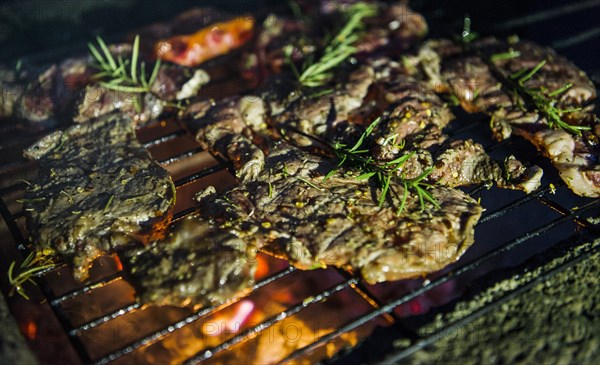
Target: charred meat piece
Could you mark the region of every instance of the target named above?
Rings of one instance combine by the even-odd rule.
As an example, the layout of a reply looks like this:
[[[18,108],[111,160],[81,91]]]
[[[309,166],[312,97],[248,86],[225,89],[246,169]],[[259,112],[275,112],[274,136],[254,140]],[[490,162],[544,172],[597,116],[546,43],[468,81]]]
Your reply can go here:
[[[124,245],[138,241],[145,242],[160,235],[171,219],[174,200],[174,187],[169,174],[150,158],[149,154],[136,139],[131,119],[120,115],[109,115],[92,122],[73,126],[63,132],[57,131],[43,138],[24,152],[27,158],[38,161],[40,167],[37,178],[26,190],[24,201],[28,227],[32,242],[39,249],[49,248],[55,251],[68,263],[72,265],[75,277],[80,280],[85,279],[89,268],[96,257],[113,251]]]
[[[339,172],[325,181],[325,176],[338,166],[335,161],[302,151],[284,142],[273,142],[259,134],[265,114],[261,99],[247,99],[242,98],[222,102],[212,107],[206,106],[189,125],[199,142],[211,150],[232,160],[242,184],[217,196],[211,188],[198,194],[200,215],[207,220],[214,220],[221,227],[242,232],[250,244],[254,244],[261,250],[287,259],[295,265],[304,269],[332,265],[343,267],[359,272],[370,282],[400,279],[438,270],[457,259],[473,241],[473,227],[481,213],[481,207],[469,196],[457,190],[437,186],[429,191],[439,201],[439,208],[432,204],[423,209],[415,194],[408,194],[401,214],[397,215],[404,191],[402,184],[393,184],[389,202],[380,207],[375,196],[381,192],[366,180],[359,180],[353,171]],[[254,144],[252,140],[262,140],[262,149]]]
[[[199,306],[220,304],[236,296],[253,285],[256,264],[254,247],[250,246],[233,230],[220,229],[211,222],[192,215],[180,222],[172,229],[165,239],[155,241],[141,249],[124,252],[120,256],[125,268],[133,282],[140,302],[148,305]]]
[[[410,8],[407,1],[380,2],[372,1],[378,8],[378,16],[368,19],[365,23],[365,32],[356,45],[358,52],[358,57],[365,57],[377,53],[397,54],[414,46],[424,38],[428,31],[428,26],[424,17]],[[340,1],[334,0],[319,1],[319,10],[325,21],[329,18],[338,18],[341,12],[351,4],[359,3],[357,0]],[[303,3],[314,5],[315,1],[306,1]]]
[[[442,130],[454,118],[453,114],[441,99],[422,82],[413,77],[402,72],[401,67],[388,59],[381,59],[376,62],[376,73],[378,77],[377,85],[381,88],[382,99],[381,104],[388,105],[381,116],[381,120],[373,132],[373,137],[376,144],[373,149],[373,157],[378,160],[388,161],[398,157],[403,147],[425,149],[443,142],[447,137],[442,134]]]
[[[383,3],[379,3],[379,16],[371,19],[371,24],[367,23],[365,35],[356,45],[359,51],[366,55],[383,50],[387,53],[396,55],[400,52],[404,51],[418,44],[428,34],[428,26],[424,17],[410,8],[407,1],[395,1],[388,5]]]
[[[77,103],[77,109],[76,116],[72,119],[77,123],[81,123],[88,122],[98,117],[118,111],[127,115],[133,119],[138,124],[143,124],[156,119],[163,111],[163,103],[151,93],[131,93],[107,89],[101,86],[95,85],[90,85],[85,88]]]
[[[482,146],[470,140],[464,141],[458,140],[450,142],[449,146],[436,158],[435,167],[430,177],[433,181],[446,186],[454,187],[491,182],[496,182],[499,187],[522,190],[527,193],[531,192],[540,187],[543,171],[537,166],[527,168],[513,156],[508,156],[503,169],[487,155]]]
[[[596,96],[593,85],[582,71],[552,50],[527,42],[508,43],[492,38],[488,38],[474,42],[472,46],[481,54],[464,52],[449,41],[437,41],[426,45],[439,55],[439,74],[435,76],[435,68],[430,68],[432,80],[439,79],[445,83],[448,90],[456,96],[467,111],[486,113],[492,117],[492,128],[497,138],[502,139],[518,134],[528,140],[550,159],[564,181],[576,194],[591,197],[600,197],[599,134],[600,130],[598,117],[588,112],[586,107]],[[559,116],[566,125],[581,126],[589,128],[578,135],[550,124],[544,111],[527,98],[515,91],[507,80],[529,73],[537,68],[523,83],[523,87],[538,93],[557,110],[576,110],[569,112],[559,112]],[[482,58],[480,54],[491,59],[491,65]],[[514,55],[511,57],[501,57],[497,55]]]
[[[196,139],[201,146],[215,154],[230,160],[233,162],[237,178],[244,182],[254,180],[264,165],[264,152],[254,144],[252,140],[253,131],[259,131],[266,127],[266,115],[265,106],[261,98],[253,96],[227,98],[215,105],[210,102],[200,102],[192,105],[187,109],[192,109],[196,112],[186,116],[192,118],[188,123],[188,127],[196,135]]]
[[[361,107],[370,87],[374,81],[374,73],[372,68],[368,66],[362,66],[350,73],[346,80],[341,83],[334,92],[323,95],[316,94],[315,96],[308,94],[303,95],[292,102],[280,113],[274,112],[273,123],[277,128],[289,129],[330,142],[333,136],[330,132],[338,127],[339,123],[347,121],[352,113]],[[313,141],[309,138],[303,137],[299,134],[294,134],[295,142],[301,146],[311,145]],[[278,109],[271,104],[271,110]]]
[[[431,90],[425,82],[419,80],[408,72],[405,67],[386,58],[381,58],[371,61],[377,80],[376,85],[381,95],[379,105],[389,105],[374,128],[371,135],[373,145],[370,149],[375,160],[382,162],[391,161],[412,150],[413,155],[397,170],[408,179],[415,178],[430,168],[435,167],[430,177],[434,182],[450,187],[454,187],[491,182],[496,182],[500,187],[523,190],[529,193],[539,186],[543,171],[536,166],[527,169],[514,158],[509,159],[514,163],[510,174],[488,156],[481,145],[469,140],[465,141],[456,140],[445,143],[447,137],[441,132],[453,118],[452,113],[445,103]],[[520,164],[520,168],[516,168],[516,164]]]
[[[45,68],[40,72],[38,67],[25,66],[18,70],[0,69],[0,86],[2,90],[0,97],[0,117],[7,118],[11,117],[17,120],[17,126],[35,131],[42,131],[60,125],[61,118],[67,114],[80,89],[91,81],[91,71],[88,58],[69,58],[60,63]]]
[[[172,65],[162,65],[159,69],[155,81],[151,86],[150,91],[161,100],[169,101],[180,100],[196,96],[201,87],[210,81],[209,75],[202,69],[192,70],[188,68]]]
[[[457,190],[437,186],[429,190],[439,203],[439,207],[429,205],[423,210],[417,197],[410,193],[401,214],[397,213],[403,191],[401,186],[394,185],[395,194],[389,194],[390,205],[379,206],[373,195],[378,193],[366,180],[359,180],[349,171],[345,174],[341,172],[324,181],[325,175],[337,166],[334,162],[299,150],[282,142],[269,151],[264,168],[256,179],[218,195],[209,190],[199,195],[200,214],[207,219],[213,219],[223,227],[231,227],[248,235],[248,240],[254,240],[260,250],[285,258],[299,268],[308,269],[334,265],[360,273],[369,283],[413,277],[438,270],[455,261],[473,243],[473,228],[483,209],[469,196]]]
[[[0,118],[6,118],[14,115],[15,108],[19,99],[24,92],[25,86],[23,82],[21,82],[19,73],[17,70],[6,68],[0,65]]]

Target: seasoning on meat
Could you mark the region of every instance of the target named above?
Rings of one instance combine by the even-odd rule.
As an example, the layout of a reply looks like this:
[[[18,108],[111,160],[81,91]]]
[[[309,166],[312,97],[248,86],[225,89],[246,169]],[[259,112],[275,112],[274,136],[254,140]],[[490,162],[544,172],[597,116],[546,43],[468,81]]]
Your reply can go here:
[[[135,138],[132,120],[124,116],[112,114],[88,123],[73,126],[63,132],[57,131],[43,138],[24,152],[27,158],[38,161],[39,165],[38,176],[27,189],[23,202],[27,218],[27,226],[33,244],[39,250],[49,248],[57,252],[64,260],[72,265],[75,277],[80,280],[85,279],[93,260],[100,255],[112,252],[122,246],[139,241],[144,242],[160,236],[171,219],[174,200],[174,187],[169,174],[150,158],[149,154]]]
[[[146,247],[138,250],[128,251],[120,255],[125,268],[134,284],[139,301],[144,304],[184,306],[193,305],[217,305],[242,293],[254,284],[254,274],[256,266],[255,250],[253,246],[247,245],[239,233],[234,230],[219,229],[215,224],[196,216],[190,216],[175,225],[165,239],[155,241]]]
[[[483,210],[476,201],[460,191],[436,185],[428,192],[437,200],[437,205],[421,202],[417,194],[410,194],[403,200],[404,186],[394,183],[392,190],[397,194],[389,194],[390,204],[380,205],[374,196],[379,193],[366,179],[358,179],[355,172],[343,168],[325,181],[326,176],[339,165],[333,160],[305,152],[284,142],[274,142],[260,134],[266,118],[264,104],[260,98],[248,97],[223,101],[198,114],[188,125],[196,134],[197,140],[212,151],[227,157],[234,162],[241,184],[219,196],[209,189],[198,195],[200,214],[204,219],[217,222],[221,228],[244,232],[249,244],[254,243],[261,250],[287,259],[293,264],[304,269],[333,265],[360,272],[369,283],[411,277],[437,270],[456,260],[473,241],[473,228]],[[260,140],[262,149],[252,142],[253,138]]]
[[[550,159],[567,185],[578,195],[590,197],[600,197],[600,165],[598,160],[599,152],[600,124],[596,116],[588,112],[590,103],[596,96],[595,87],[582,71],[552,50],[525,41],[508,43],[492,38],[486,38],[469,44],[491,60],[491,65],[479,55],[465,52],[459,46],[444,40],[431,42],[423,47],[438,54],[437,67],[429,67],[431,80],[442,80],[447,89],[458,98],[467,111],[476,112],[480,111],[490,115],[492,128],[497,138],[504,139],[512,135],[518,135],[528,140]],[[513,80],[532,95],[523,95],[512,88],[505,80]],[[513,57],[492,57],[512,53]]]
[[[255,241],[260,250],[286,259],[299,268],[308,269],[333,265],[359,273],[370,283],[413,277],[438,270],[455,261],[473,242],[473,228],[483,210],[475,200],[458,190],[437,186],[429,191],[438,200],[439,208],[429,204],[423,210],[416,196],[410,195],[401,214],[397,214],[397,207],[401,204],[398,196],[390,194],[391,206],[380,207],[373,195],[373,187],[366,181],[340,172],[324,182],[324,176],[337,166],[333,161],[303,152],[285,143],[278,143],[267,155],[264,167],[256,179],[229,190],[222,195],[205,192],[199,196],[200,213],[205,219],[214,220],[225,228],[245,232],[250,241]],[[403,194],[402,186],[394,186],[399,196]]]

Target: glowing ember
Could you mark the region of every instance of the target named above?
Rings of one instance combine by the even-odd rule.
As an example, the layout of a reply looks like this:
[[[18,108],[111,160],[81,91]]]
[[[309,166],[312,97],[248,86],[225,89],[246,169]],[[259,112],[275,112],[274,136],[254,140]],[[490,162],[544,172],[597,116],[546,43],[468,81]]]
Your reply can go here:
[[[25,337],[29,340],[35,340],[37,336],[38,327],[36,323],[32,321],[27,321],[21,324],[21,330]]]
[[[203,333],[208,336],[219,336],[225,331],[233,334],[238,332],[242,328],[243,324],[247,321],[255,307],[253,302],[249,300],[243,300],[233,306],[236,308],[230,313],[216,315],[213,319],[202,326]]]

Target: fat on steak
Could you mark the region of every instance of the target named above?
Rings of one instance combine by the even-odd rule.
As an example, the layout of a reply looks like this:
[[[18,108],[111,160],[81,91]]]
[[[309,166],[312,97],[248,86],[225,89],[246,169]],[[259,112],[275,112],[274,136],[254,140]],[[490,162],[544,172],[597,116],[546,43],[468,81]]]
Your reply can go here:
[[[36,178],[26,190],[24,200],[28,229],[33,245],[39,249],[50,248],[71,264],[76,278],[80,280],[87,278],[89,268],[96,257],[114,251],[120,247],[137,241],[146,242],[161,235],[171,218],[174,201],[174,186],[168,173],[157,164],[135,137],[133,120],[125,116],[112,114],[84,124],[75,125],[63,131],[53,132],[24,151],[25,157],[39,162],[39,171]]]

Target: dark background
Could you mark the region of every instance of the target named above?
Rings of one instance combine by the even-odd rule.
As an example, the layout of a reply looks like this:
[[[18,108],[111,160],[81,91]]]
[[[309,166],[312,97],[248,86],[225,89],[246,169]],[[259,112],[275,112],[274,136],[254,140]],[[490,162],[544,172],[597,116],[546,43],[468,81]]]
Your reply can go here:
[[[109,41],[116,41],[126,33],[148,23],[167,19],[188,8],[199,6],[212,6],[232,13],[249,12],[257,13],[259,18],[275,8],[281,11],[288,11],[286,1],[278,0],[211,0],[197,1],[177,0],[173,1],[113,0],[5,0],[0,3],[0,62],[7,64],[22,58],[43,62],[54,58],[85,51],[85,44],[99,34]],[[460,31],[464,15],[469,14],[473,20],[473,28],[481,34],[501,36],[515,34],[555,48],[593,76],[597,81],[600,77],[600,0],[520,0],[516,1],[454,0],[412,0],[411,6],[426,15],[431,28],[430,37],[448,36]],[[532,18],[526,18],[532,14],[538,14]]]

